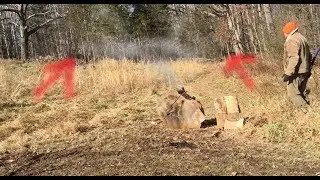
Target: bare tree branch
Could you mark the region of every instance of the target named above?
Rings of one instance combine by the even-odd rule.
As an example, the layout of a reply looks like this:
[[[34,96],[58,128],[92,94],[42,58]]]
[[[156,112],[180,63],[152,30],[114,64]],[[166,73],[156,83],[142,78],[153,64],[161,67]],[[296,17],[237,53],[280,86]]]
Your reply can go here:
[[[212,9],[218,12],[225,12],[228,5],[224,4],[218,5],[214,4],[210,4],[212,5],[209,5],[211,9]]]
[[[224,5],[202,5],[204,6],[199,6],[198,11],[202,13],[203,14],[205,14],[212,17],[226,17],[227,9]]]
[[[214,17],[225,17],[225,14],[217,13],[213,13],[205,11],[201,11],[201,13],[204,13],[209,16]]]
[[[21,17],[22,17],[24,20],[27,14],[26,13],[27,4],[20,4],[19,8],[18,8],[20,12]]]
[[[179,6],[175,6],[173,3],[170,7],[169,5],[168,7],[170,10],[175,12],[176,13],[183,13],[185,9],[185,8]]]
[[[50,19],[45,22],[41,24],[31,28],[32,29],[28,31],[28,35],[30,35],[34,33],[38,30],[43,27],[49,23],[53,21],[64,17],[65,16],[58,16],[58,17]]]
[[[0,5],[0,7],[4,7],[8,9],[17,9],[17,5],[16,7],[17,4],[2,4],[4,5]]]
[[[224,5],[219,5],[221,6],[216,5],[212,4],[214,5],[210,5],[209,7],[213,14],[216,14],[214,15],[221,17],[225,17],[226,15],[227,10],[228,12],[228,6]]]
[[[20,13],[17,9],[9,8],[3,8],[5,9],[0,9],[0,13],[3,12],[12,12],[16,13],[19,17],[19,18],[23,18],[22,17]]]
[[[7,17],[3,18],[1,18],[0,21],[5,21],[3,20],[11,19]]]
[[[24,14],[27,15],[27,9],[29,4],[26,4],[25,7]]]
[[[16,23],[11,21],[8,23],[10,23],[18,27],[20,26]]]
[[[20,17],[20,12],[18,10],[9,8],[5,8],[7,9],[0,9],[0,12],[5,12],[5,11],[9,12],[13,12],[19,15]]]
[[[49,13],[55,13],[55,11],[48,11],[44,13],[39,13],[33,14],[27,17],[26,20],[26,21],[36,16],[45,15]]]

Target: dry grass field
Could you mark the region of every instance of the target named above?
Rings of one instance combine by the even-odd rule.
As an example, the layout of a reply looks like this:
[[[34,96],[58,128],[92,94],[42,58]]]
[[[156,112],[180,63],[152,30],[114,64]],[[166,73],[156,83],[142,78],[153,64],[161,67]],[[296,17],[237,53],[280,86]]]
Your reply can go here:
[[[64,100],[60,83],[49,90],[42,102],[34,103],[31,94],[32,89],[39,83],[42,77],[40,69],[43,64],[35,63],[20,63],[10,60],[0,60],[0,175],[229,175],[318,175],[320,171],[320,91],[313,76],[309,81],[311,106],[306,113],[287,104],[285,97],[285,85],[282,81],[282,62],[261,60],[256,64],[247,65],[247,69],[253,77],[257,87],[256,92],[246,88],[240,79],[233,77],[226,78],[222,72],[223,62],[215,62],[196,59],[182,59],[165,64],[153,63],[135,63],[127,60],[119,61],[104,59],[94,65],[78,66],[76,73],[76,97],[72,100]],[[193,130],[175,130],[166,128],[158,116],[156,110],[157,101],[163,94],[182,84],[189,94],[193,95],[202,103],[207,119],[215,118],[214,98],[229,95],[237,96],[241,110],[246,118],[244,128],[237,130],[220,131],[214,126]]]

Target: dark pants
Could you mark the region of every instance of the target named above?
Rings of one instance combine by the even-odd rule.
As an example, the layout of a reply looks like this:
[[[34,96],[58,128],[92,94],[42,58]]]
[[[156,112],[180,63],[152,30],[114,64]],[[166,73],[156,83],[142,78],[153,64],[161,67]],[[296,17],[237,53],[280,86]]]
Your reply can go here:
[[[303,73],[305,74],[300,74],[292,77],[287,83],[287,91],[288,99],[296,106],[302,106],[309,105],[309,103],[306,91],[307,83],[308,80],[311,74],[309,73]]]

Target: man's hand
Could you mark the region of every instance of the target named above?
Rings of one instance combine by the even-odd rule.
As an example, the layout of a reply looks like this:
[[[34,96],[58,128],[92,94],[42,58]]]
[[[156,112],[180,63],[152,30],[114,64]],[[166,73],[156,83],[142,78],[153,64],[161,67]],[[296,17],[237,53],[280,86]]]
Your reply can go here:
[[[283,76],[283,82],[285,82],[289,81],[292,77],[285,74]]]

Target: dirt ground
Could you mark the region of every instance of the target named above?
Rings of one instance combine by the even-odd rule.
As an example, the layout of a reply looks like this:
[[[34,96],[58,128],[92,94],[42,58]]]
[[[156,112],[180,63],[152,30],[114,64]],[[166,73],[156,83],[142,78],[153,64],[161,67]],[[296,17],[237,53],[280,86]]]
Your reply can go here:
[[[278,175],[295,176],[313,176],[320,175],[320,154],[317,146],[308,146],[304,144],[285,142],[279,143],[270,141],[262,134],[263,128],[271,121],[272,116],[254,116],[253,112],[257,113],[253,102],[251,106],[245,104],[248,100],[239,99],[242,108],[246,115],[245,128],[241,130],[231,130],[221,131],[212,123],[197,130],[175,130],[166,128],[156,113],[155,108],[157,93],[147,91],[120,99],[123,104],[127,102],[128,106],[121,105],[109,101],[113,105],[98,108],[94,106],[89,106],[83,114],[78,113],[76,117],[84,116],[83,119],[94,119],[90,114],[106,113],[100,116],[99,123],[87,124],[76,127],[76,132],[63,137],[41,140],[37,139],[32,133],[36,131],[29,128],[21,138],[29,134],[32,138],[24,143],[19,151],[7,151],[0,154],[0,175],[7,176],[68,175],[107,175],[124,176],[128,175],[177,176],[193,175],[216,176],[264,176],[269,175],[274,176]],[[185,89],[200,100],[204,106],[208,120],[214,121],[213,99],[225,94],[226,83],[214,82],[216,75],[208,74],[203,77],[199,77],[199,81],[191,82]],[[239,96],[254,99],[247,91],[243,90]],[[72,112],[74,106],[63,105],[65,110]],[[18,112],[27,111],[34,107],[21,107]],[[54,109],[57,102],[51,103]],[[235,93],[232,89],[227,92]],[[214,88],[220,86],[220,90]],[[9,111],[10,107],[4,107]],[[276,111],[275,116],[279,116]],[[145,97],[143,101],[141,97]]]
[[[224,132],[220,132],[214,127],[204,128],[200,130],[181,132],[166,130],[154,123],[147,122],[143,123],[139,122],[134,122],[131,127],[120,127],[117,129],[108,129],[84,133],[77,136],[87,136],[87,138],[82,137],[79,143],[79,137],[74,137],[67,141],[54,142],[45,145],[39,150],[35,152],[26,150],[24,152],[15,154],[5,153],[0,155],[0,174],[6,176],[13,176],[26,175],[30,176],[41,175],[114,175],[118,176],[129,175],[150,175],[154,176],[171,175],[210,175],[242,176],[287,175],[285,176],[304,175],[313,176],[320,172],[320,161],[309,156],[304,151],[292,153],[290,149],[294,149],[294,147],[290,147],[285,148],[277,146],[269,146],[266,144],[256,144],[252,142],[238,143],[232,138],[232,133]],[[48,145],[52,147],[44,147]]]

